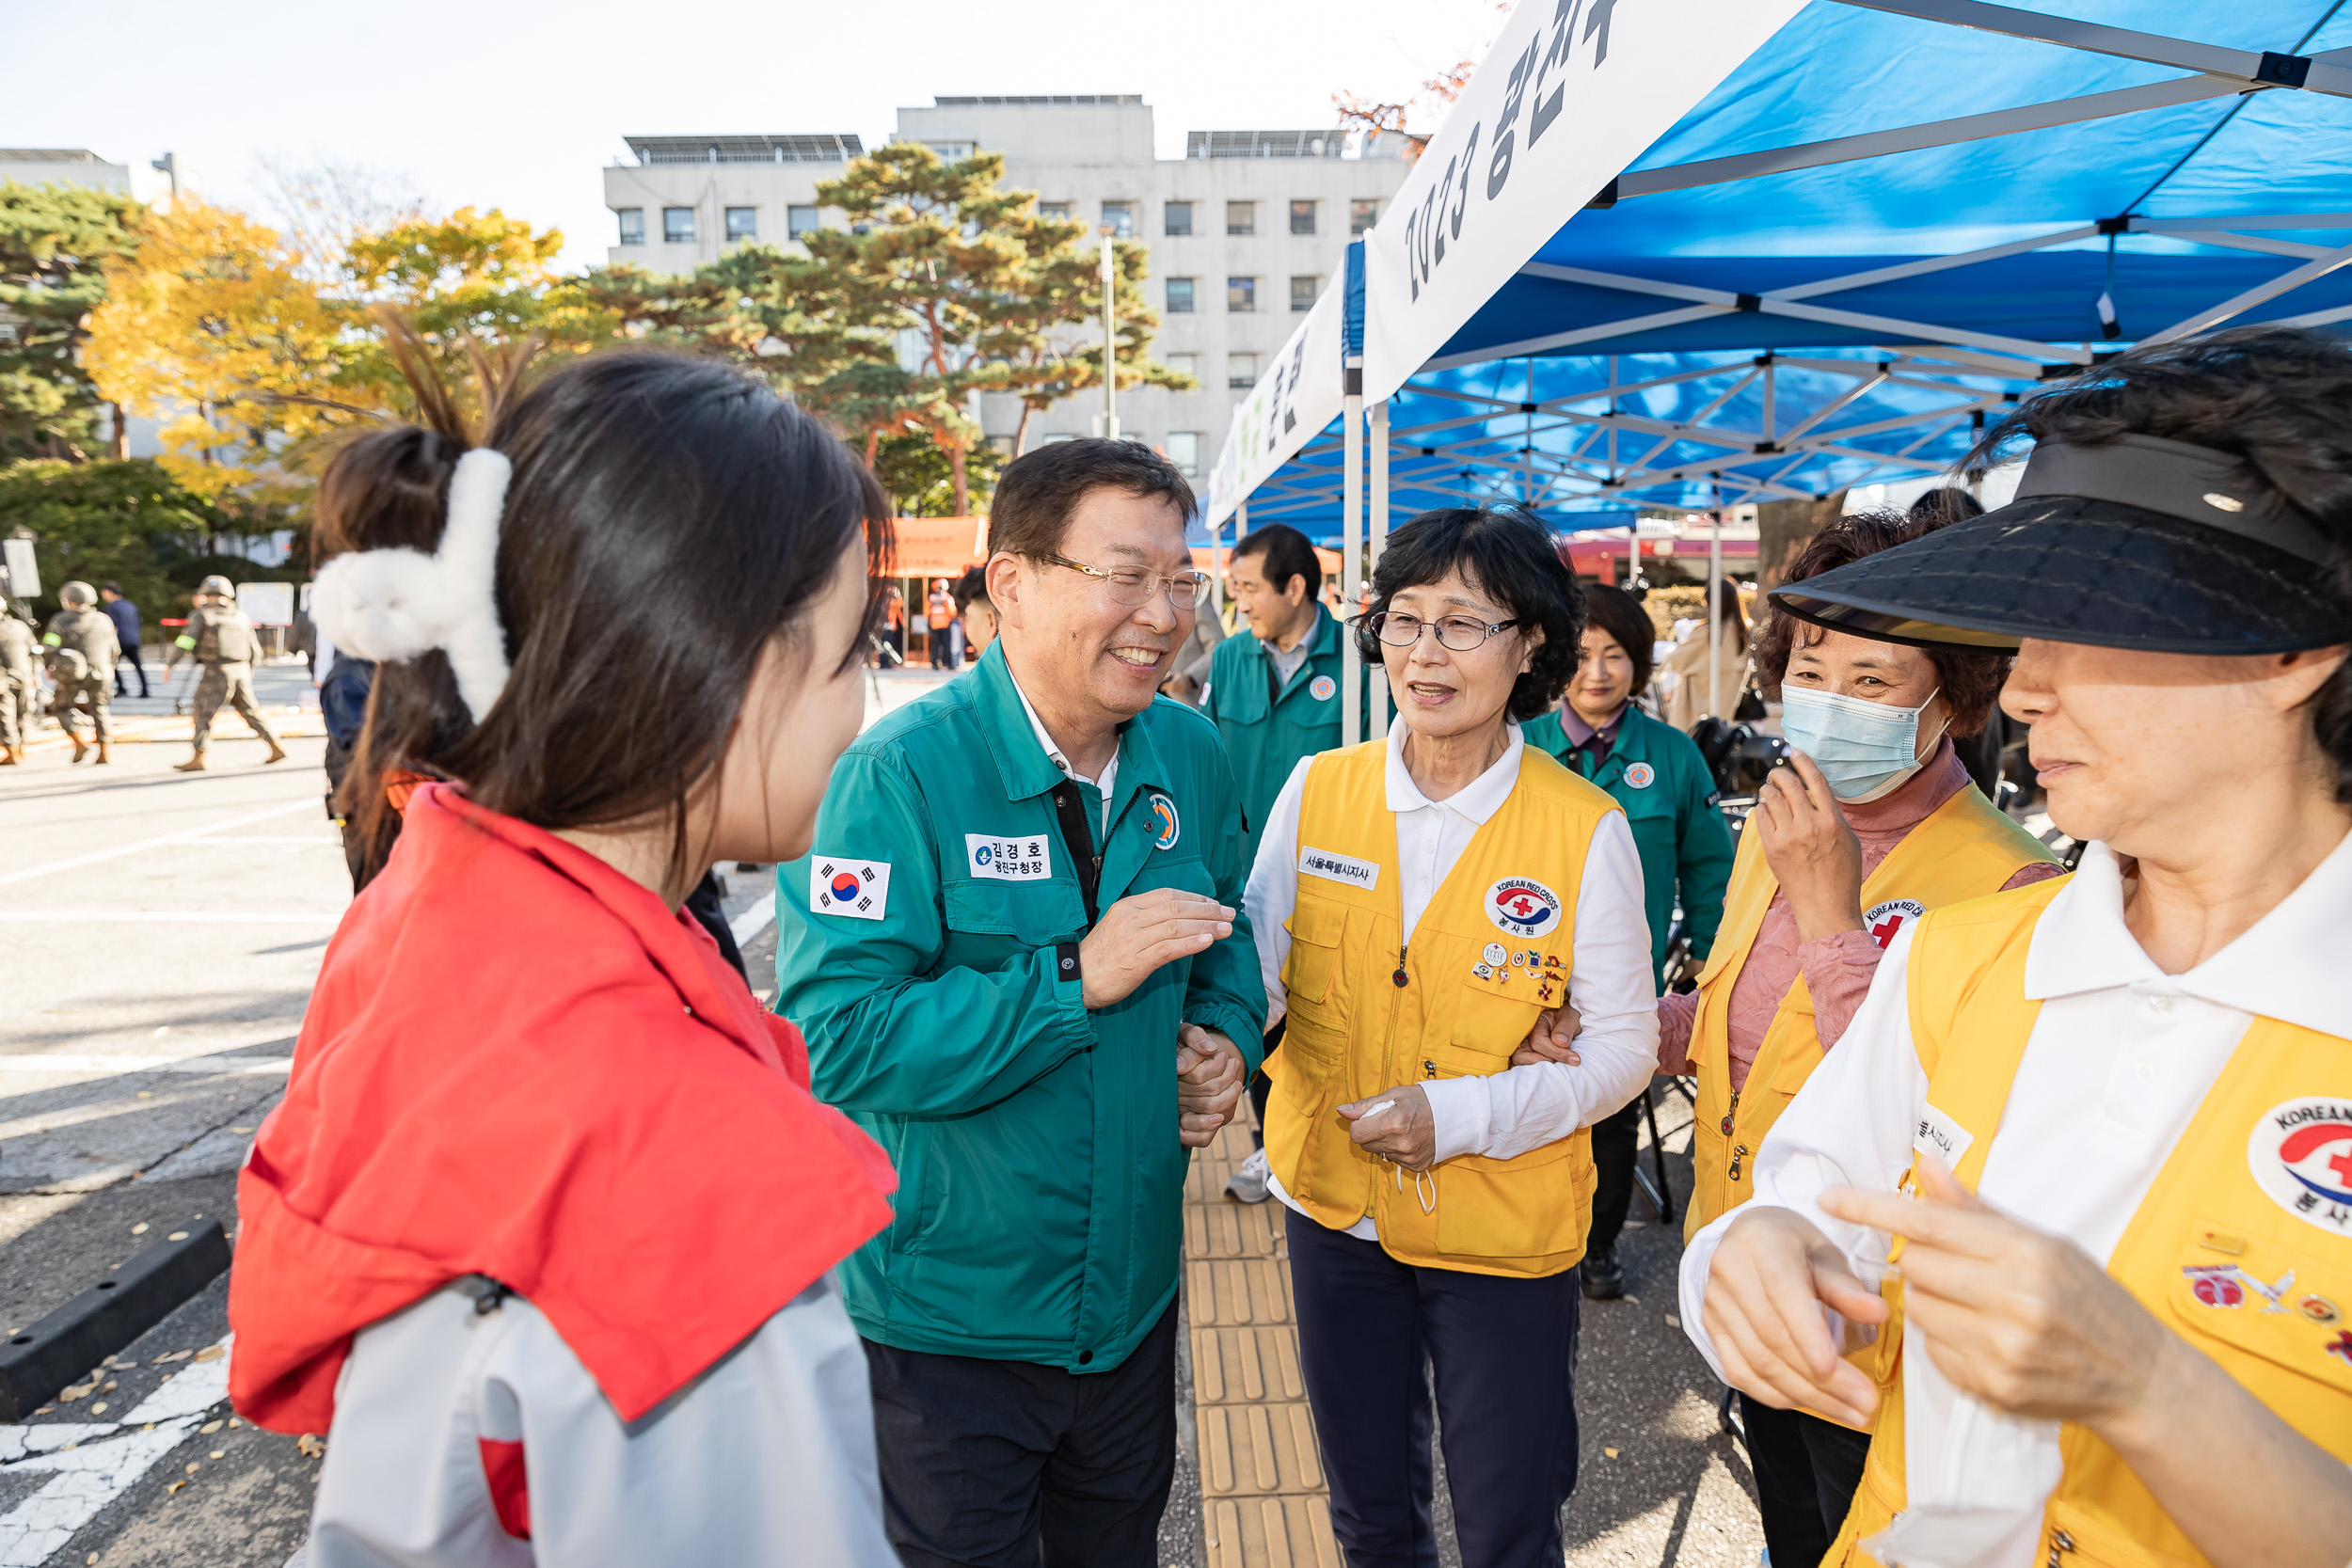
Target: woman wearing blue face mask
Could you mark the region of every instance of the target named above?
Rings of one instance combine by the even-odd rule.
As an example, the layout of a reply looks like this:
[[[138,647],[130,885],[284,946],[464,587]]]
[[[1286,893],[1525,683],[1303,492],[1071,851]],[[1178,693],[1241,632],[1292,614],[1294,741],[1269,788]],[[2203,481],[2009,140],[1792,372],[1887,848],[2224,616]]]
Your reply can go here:
[[[1997,810],[1973,784],[1951,742],[1978,734],[1991,716],[2009,661],[1998,654],[1929,650],[1851,635],[1772,614],[1757,630],[1758,679],[1780,688],[1793,763],[1769,778],[1740,842],[1721,926],[1697,992],[1661,1000],[1661,1070],[1694,1073],[1700,1085],[1693,1148],[1695,1186],[1685,1234],[1692,1235],[1751,1196],[1755,1155],[1770,1127],[1859,1009],[1886,942],[1925,911],[2060,873],[2044,848]],[[1815,1563],[1835,1537],[1860,1478],[1869,1434],[1743,1397],[1744,1418],[1768,1542],[1774,1562]],[[1848,515],[1819,532],[1794,562],[1787,580],[1799,581],[1928,534],[1946,524],[1888,512]]]

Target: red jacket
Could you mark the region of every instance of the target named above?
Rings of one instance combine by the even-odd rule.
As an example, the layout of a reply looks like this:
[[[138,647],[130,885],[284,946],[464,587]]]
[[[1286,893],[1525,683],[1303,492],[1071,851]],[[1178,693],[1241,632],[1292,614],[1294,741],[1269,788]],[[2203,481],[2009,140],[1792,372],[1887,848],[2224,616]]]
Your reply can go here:
[[[637,1418],[750,1335],[817,1277],[888,1223],[895,1179],[881,1149],[845,1117],[811,1098],[805,1049],[794,1027],[763,1012],[700,927],[597,858],[536,828],[471,805],[451,785],[420,788],[388,867],[356,900],[328,948],[297,1045],[286,1098],[263,1123],[239,1183],[240,1230],[230,1286],[231,1394],[241,1414],[284,1433],[328,1430],[336,1377],[355,1332],[459,1276],[479,1272],[534,1302],[628,1421]]]

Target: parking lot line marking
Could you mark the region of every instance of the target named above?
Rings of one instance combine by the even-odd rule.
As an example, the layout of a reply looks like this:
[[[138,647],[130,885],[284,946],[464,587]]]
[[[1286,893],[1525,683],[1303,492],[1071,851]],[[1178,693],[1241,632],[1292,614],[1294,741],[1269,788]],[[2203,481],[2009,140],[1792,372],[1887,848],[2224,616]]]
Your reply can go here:
[[[204,1075],[282,1073],[291,1070],[292,1057],[228,1055],[177,1058],[121,1055],[40,1053],[36,1054],[0,1054],[0,1072],[48,1073],[119,1073],[161,1072]]]
[[[301,800],[201,827],[136,841],[112,848],[68,858],[0,875],[0,885],[8,885],[64,870],[71,869],[158,847],[185,843],[222,831],[293,814],[297,811],[321,809],[318,798],[312,794]]]
[[[0,923],[114,923],[235,924],[335,926],[342,917],[342,911],[294,912],[262,912],[188,911],[47,911],[0,910]]]

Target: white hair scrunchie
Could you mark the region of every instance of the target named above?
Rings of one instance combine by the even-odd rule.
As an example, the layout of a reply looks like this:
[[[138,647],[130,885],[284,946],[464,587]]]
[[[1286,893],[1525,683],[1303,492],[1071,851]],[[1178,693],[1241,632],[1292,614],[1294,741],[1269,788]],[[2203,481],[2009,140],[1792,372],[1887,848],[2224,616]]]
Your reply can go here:
[[[378,662],[412,659],[436,647],[446,653],[465,705],[478,724],[497,700],[510,673],[495,597],[495,567],[504,499],[513,469],[506,455],[485,448],[469,451],[457,462],[450,484],[447,520],[439,548],[431,557],[403,546],[365,550],[340,556],[320,569],[311,593],[311,618],[334,645]]]

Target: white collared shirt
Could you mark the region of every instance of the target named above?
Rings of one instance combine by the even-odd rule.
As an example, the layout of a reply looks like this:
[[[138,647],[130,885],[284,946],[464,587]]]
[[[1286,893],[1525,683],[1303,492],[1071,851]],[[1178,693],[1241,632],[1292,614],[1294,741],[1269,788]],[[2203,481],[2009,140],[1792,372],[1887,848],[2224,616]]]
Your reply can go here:
[[[1475,1153],[1504,1160],[1551,1143],[1616,1111],[1645,1087],[1656,1066],[1657,1032],[1654,985],[1640,860],[1624,816],[1610,811],[1595,830],[1578,891],[1568,996],[1582,1020],[1576,1043],[1581,1066],[1545,1062],[1495,1074],[1421,1082],[1435,1121],[1437,1161]],[[1518,781],[1523,743],[1519,726],[1509,724],[1503,756],[1463,789],[1440,802],[1429,800],[1413,782],[1400,752],[1408,732],[1400,717],[1389,731],[1385,780],[1386,804],[1396,823],[1402,937],[1408,945],[1419,920],[1480,827],[1502,806]],[[1269,1003],[1268,1027],[1287,1012],[1281,972],[1292,942],[1286,925],[1296,904],[1299,816],[1310,758],[1298,763],[1270,811],[1245,895]],[[1348,1234],[1376,1240],[1375,1223],[1368,1214]],[[1286,1206],[1297,1207],[1276,1180],[1269,1188]]]
[[[1117,747],[1096,779],[1076,774],[1070,762],[1045,727],[1017,679],[1013,677],[1008,660],[1007,674],[1021,703],[1035,737],[1048,757],[1064,775],[1074,781],[1094,785],[1101,795],[1104,839],[1108,836],[1119,760]]]
[[[2342,978],[2343,932],[2352,926],[2352,836],[2348,836],[2290,895],[2221,950],[2180,975],[2165,975],[2126,927],[2120,862],[2104,845],[2091,844],[2073,879],[2052,898],[2030,936],[2024,992],[2042,1004],[1983,1167],[1978,1195],[1996,1210],[2078,1244],[2103,1266],[2256,1014],[2336,1036],[2352,1037],[2352,990]],[[1929,1085],[1910,1032],[1907,977],[1912,927],[1891,943],[1853,1022],[1770,1132],[1757,1154],[1752,1202],[1795,1210],[1848,1252],[1863,1279],[1878,1279],[1886,1258],[1887,1237],[1828,1218],[1817,1196],[1832,1183],[1892,1193],[1907,1171]],[[1987,1426],[2004,1421],[1960,1397],[1925,1354],[1904,1354],[1907,1468],[1916,1502],[1962,1436],[1978,1451]],[[1721,1377],[1722,1364],[1703,1324],[1708,1266],[1736,1209],[1695,1236],[1681,1263],[1680,1302],[1685,1330]],[[1996,1568],[2027,1568],[2044,1497],[2027,1493],[2002,1501],[2019,1512],[2021,1527],[1991,1562]],[[2012,1445],[2047,1445],[2054,1476],[2056,1424],[2010,1422]]]

